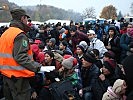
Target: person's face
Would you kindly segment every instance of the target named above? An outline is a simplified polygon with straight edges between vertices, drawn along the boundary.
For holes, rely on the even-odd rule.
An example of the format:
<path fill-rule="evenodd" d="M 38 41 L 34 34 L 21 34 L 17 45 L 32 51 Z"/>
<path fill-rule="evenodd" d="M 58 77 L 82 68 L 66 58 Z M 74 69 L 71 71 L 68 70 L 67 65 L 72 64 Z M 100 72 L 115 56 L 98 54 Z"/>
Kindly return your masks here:
<path fill-rule="evenodd" d="M 91 40 L 96 36 L 93 34 L 87 34 L 87 35 L 89 39 L 90 40 Z"/>
<path fill-rule="evenodd" d="M 93 63 L 87 62 L 83 57 L 82 59 L 82 67 L 87 68 L 89 68 L 92 64 Z"/>
<path fill-rule="evenodd" d="M 25 25 L 27 25 L 28 20 L 27 16 L 23 16 L 22 15 L 21 20 Z"/>
<path fill-rule="evenodd" d="M 59 48 L 60 50 L 64 50 L 65 48 L 63 44 L 61 43 L 60 42 Z"/>
<path fill-rule="evenodd" d="M 71 36 L 74 36 L 75 34 L 75 32 L 71 31 L 70 32 Z"/>
<path fill-rule="evenodd" d="M 103 35 L 103 39 L 106 39 L 106 35 Z"/>
<path fill-rule="evenodd" d="M 59 72 L 63 72 L 65 68 L 62 66 L 59 70 Z"/>
<path fill-rule="evenodd" d="M 103 74 L 105 75 L 109 75 L 110 73 L 110 71 L 106 68 L 103 66 L 102 69 Z"/>
<path fill-rule="evenodd" d="M 122 30 L 126 30 L 128 28 L 124 26 L 122 29 Z"/>
<path fill-rule="evenodd" d="M 48 27 L 47 26 L 46 31 L 50 31 L 50 27 Z"/>
<path fill-rule="evenodd" d="M 114 31 L 113 30 L 109 30 L 109 35 L 112 35 L 110 36 L 114 35 Z"/>
<path fill-rule="evenodd" d="M 79 55 L 83 54 L 82 50 L 78 47 L 77 46 L 76 53 Z"/>
<path fill-rule="evenodd" d="M 53 44 L 50 40 L 48 44 L 49 46 L 53 46 Z"/>
<path fill-rule="evenodd" d="M 133 28 L 133 26 L 129 24 L 127 27 L 127 31 L 130 31 L 131 28 Z"/>
<path fill-rule="evenodd" d="M 70 26 L 73 26 L 74 24 L 75 23 L 70 23 Z"/>
<path fill-rule="evenodd" d="M 57 28 L 59 31 L 62 27 L 63 26 L 58 26 Z"/>
<path fill-rule="evenodd" d="M 81 26 L 79 30 L 84 30 L 83 26 L 82 28 Z"/>
<path fill-rule="evenodd" d="M 104 21 L 104 24 L 108 24 L 107 21 Z"/>
<path fill-rule="evenodd" d="M 66 23 L 64 23 L 63 26 L 66 26 Z"/>
<path fill-rule="evenodd" d="M 48 85 L 52 82 L 46 78 L 44 78 L 44 84 L 46 85 Z"/>
<path fill-rule="evenodd" d="M 53 58 L 51 58 L 46 52 L 45 57 L 45 63 L 47 63 L 51 62 Z"/>
<path fill-rule="evenodd" d="M 108 61 L 109 59 L 109 57 L 104 56 L 103 59 L 103 61 Z"/>
<path fill-rule="evenodd" d="M 94 27 L 97 29 L 98 29 L 98 26 Z"/>
<path fill-rule="evenodd" d="M 120 94 L 125 94 L 127 86 L 125 81 L 124 80 L 122 87 L 121 86 L 122 90 Z"/>
<path fill-rule="evenodd" d="M 78 27 L 76 28 L 78 29 L 80 25 L 79 24 L 74 26 Z"/>

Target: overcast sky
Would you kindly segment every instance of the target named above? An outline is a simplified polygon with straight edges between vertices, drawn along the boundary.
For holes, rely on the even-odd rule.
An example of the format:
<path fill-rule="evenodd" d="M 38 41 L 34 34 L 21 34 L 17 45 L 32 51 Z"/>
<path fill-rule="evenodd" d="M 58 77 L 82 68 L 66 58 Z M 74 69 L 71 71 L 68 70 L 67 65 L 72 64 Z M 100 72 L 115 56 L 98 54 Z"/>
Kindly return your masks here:
<path fill-rule="evenodd" d="M 71 9 L 75 10 L 74 11 L 82 13 L 85 8 L 94 7 L 96 12 L 96 15 L 99 16 L 103 8 L 103 7 L 107 6 L 111 4 L 115 6 L 117 8 L 117 12 L 121 11 L 123 15 L 124 14 L 125 14 L 129 13 L 130 15 L 130 8 L 131 4 L 133 1 L 133 0 L 8 0 L 9 2 L 13 2 L 20 6 L 26 6 L 31 5 L 44 4 L 54 6 L 60 8 L 67 9 L 65 10 Z"/>

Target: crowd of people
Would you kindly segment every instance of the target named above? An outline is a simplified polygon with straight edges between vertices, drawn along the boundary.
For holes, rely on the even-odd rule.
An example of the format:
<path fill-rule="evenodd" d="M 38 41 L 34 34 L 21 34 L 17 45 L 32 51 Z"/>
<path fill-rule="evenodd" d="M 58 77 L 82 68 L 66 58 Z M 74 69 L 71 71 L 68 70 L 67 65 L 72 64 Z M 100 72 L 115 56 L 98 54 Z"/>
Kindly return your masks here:
<path fill-rule="evenodd" d="M 32 77 L 28 78 L 31 92 L 30 93 L 30 99 L 26 98 L 12 99 L 17 95 L 10 93 L 15 89 L 8 89 L 3 86 L 10 84 L 10 82 L 4 73 L 6 73 L 0 65 L 1 70 L 0 83 L 0 98 L 5 96 L 6 100 L 58 100 L 52 95 L 55 94 L 51 92 L 51 84 L 56 82 L 69 80 L 71 82 L 74 89 L 78 96 L 77 96 L 68 100 L 72 100 L 133 100 L 133 87 L 132 83 L 133 75 L 133 67 L 132 69 L 133 61 L 133 24 L 126 21 L 122 18 L 118 27 L 115 22 L 109 23 L 105 20 L 103 24 L 101 24 L 98 22 L 93 25 L 89 24 L 84 25 L 80 23 L 75 23 L 71 21 L 68 27 L 64 22 L 63 26 L 60 21 L 56 25 L 47 24 L 45 23 L 37 28 L 33 25 L 30 19 L 27 25 L 30 29 L 25 28 L 25 33 L 28 38 L 28 42 L 26 41 L 26 37 L 22 34 L 16 35 L 16 40 L 14 38 L 13 57 L 21 66 L 26 66 L 27 69 L 31 71 L 30 73 Z M 10 27 L 17 27 L 23 29 L 18 26 L 18 22 L 19 18 L 13 14 L 19 14 L 23 12 L 19 12 L 15 11 L 10 13 L 15 20 L 11 22 Z M 48 72 L 38 72 L 40 66 L 55 66 L 55 70 Z M 33 53 L 33 58 L 34 62 L 30 62 L 29 58 L 25 59 L 25 53 L 30 47 Z M 1 31 L 1 37 L 0 39 L 1 43 L 4 43 L 2 39 L 3 39 L 4 33 L 8 31 L 8 27 L 3 31 Z M 23 89 L 30 88 L 26 85 L 27 81 L 24 81 L 16 87 L 23 84 Z M 8 49 L 4 45 L 8 45 L 8 41 L 7 44 L 0 45 L 0 56 L 2 56 L 2 47 Z M 13 81 L 17 82 L 16 77 L 12 77 Z M 4 94 L 2 90 L 6 90 L 7 94 Z M 7 57 L 5 61 L 10 61 Z M 33 66 L 38 68 L 30 68 Z M 32 72 L 35 72 L 35 76 L 34 76 Z M 20 17 L 22 21 L 22 14 Z M 6 52 L 12 53 L 7 50 Z M 29 16 L 25 14 L 28 18 Z M 24 38 L 21 40 L 22 36 Z M 28 53 L 30 55 L 29 50 Z M 67 100 L 69 99 L 62 99 Z"/>

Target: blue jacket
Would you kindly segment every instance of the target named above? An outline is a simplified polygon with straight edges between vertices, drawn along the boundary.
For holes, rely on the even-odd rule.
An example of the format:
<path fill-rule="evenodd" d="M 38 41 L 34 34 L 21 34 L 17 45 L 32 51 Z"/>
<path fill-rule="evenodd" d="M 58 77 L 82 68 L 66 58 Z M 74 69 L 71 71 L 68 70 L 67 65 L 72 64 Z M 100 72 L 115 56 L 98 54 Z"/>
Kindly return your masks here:
<path fill-rule="evenodd" d="M 128 46 L 130 42 L 130 38 L 127 34 L 123 34 L 120 39 L 120 45 L 122 49 L 122 50 L 127 51 L 131 50 L 130 49 L 129 46 Z"/>

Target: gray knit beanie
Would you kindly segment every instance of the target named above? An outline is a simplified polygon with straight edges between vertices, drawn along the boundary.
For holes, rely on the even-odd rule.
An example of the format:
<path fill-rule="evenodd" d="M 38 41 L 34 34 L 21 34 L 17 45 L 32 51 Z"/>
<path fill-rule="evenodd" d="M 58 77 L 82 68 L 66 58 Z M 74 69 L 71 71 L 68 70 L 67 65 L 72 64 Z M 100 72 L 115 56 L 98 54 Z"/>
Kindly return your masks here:
<path fill-rule="evenodd" d="M 62 63 L 62 66 L 67 69 L 72 69 L 73 65 L 73 63 L 74 57 L 69 57 L 71 58 L 64 59 Z"/>
<path fill-rule="evenodd" d="M 52 38 L 48 41 L 51 41 L 54 45 L 56 42 L 55 38 Z"/>

